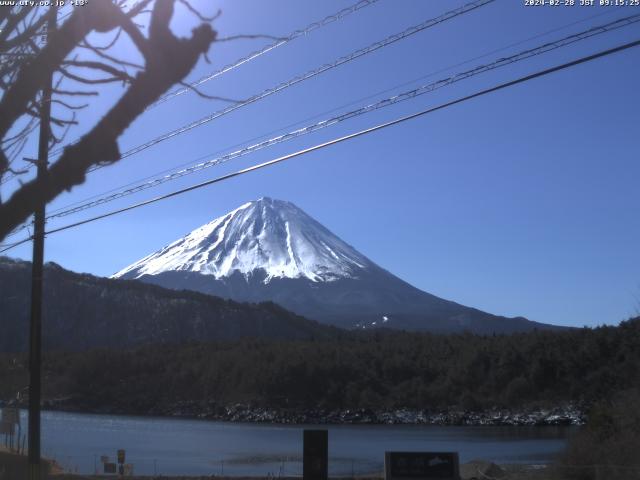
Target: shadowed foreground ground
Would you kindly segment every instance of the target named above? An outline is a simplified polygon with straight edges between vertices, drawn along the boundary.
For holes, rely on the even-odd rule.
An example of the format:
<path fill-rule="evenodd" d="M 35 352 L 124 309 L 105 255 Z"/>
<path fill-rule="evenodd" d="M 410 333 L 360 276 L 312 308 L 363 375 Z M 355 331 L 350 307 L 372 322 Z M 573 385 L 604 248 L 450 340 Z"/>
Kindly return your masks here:
<path fill-rule="evenodd" d="M 479 473 L 471 464 L 466 464 L 461 467 L 461 479 L 466 480 L 473 478 L 490 480 L 494 479 L 505 480 L 559 480 L 566 477 L 554 475 L 548 468 L 541 468 L 537 466 L 523 465 L 509 465 L 500 467 L 496 466 L 497 470 L 491 470 L 486 473 L 492 473 L 496 476 Z M 0 451 L 0 480 L 14 480 L 26 478 L 26 457 Z M 50 480 L 107 480 L 121 477 L 113 475 L 81 475 L 62 473 L 60 468 L 53 462 L 46 462 L 47 467 L 51 472 L 45 477 Z M 143 480 L 159 479 L 166 480 L 202 480 L 206 479 L 227 480 L 264 480 L 269 477 L 243 477 L 209 476 L 136 476 L 124 478 Z M 354 477 L 358 480 L 380 480 L 383 476 L 382 471 L 379 476 L 371 475 Z M 300 480 L 301 477 L 276 477 L 281 480 Z M 334 480 L 353 480 L 352 477 L 330 477 Z"/>
<path fill-rule="evenodd" d="M 564 471 L 556 467 L 542 467 L 538 465 L 501 465 L 502 472 L 495 476 L 479 473 L 473 473 L 469 470 L 465 472 L 461 465 L 461 480 L 575 480 L 579 479 L 608 480 L 633 480 L 640 479 L 640 471 L 601 469 L 590 468 L 586 471 L 579 472 L 573 469 Z M 265 480 L 269 477 L 239 477 L 205 476 L 137 476 L 128 478 L 142 480 L 158 479 L 167 480 L 202 480 L 206 479 L 227 480 Z M 51 476 L 51 480 L 105 480 L 118 478 L 114 476 L 82 476 L 66 474 Z M 357 476 L 354 480 L 379 480 L 384 477 L 381 472 L 380 476 Z M 281 477 L 277 480 L 301 480 L 301 477 Z M 329 477 L 333 480 L 353 480 L 353 477 Z M 274 479 L 278 477 L 270 477 Z"/>
<path fill-rule="evenodd" d="M 625 467 L 602 466 L 576 467 L 553 465 L 548 466 L 519 464 L 507 465 L 498 465 L 479 460 L 466 463 L 460 466 L 461 480 L 584 480 L 640 480 L 640 469 Z M 15 480 L 27 478 L 27 460 L 26 456 L 9 452 L 0 445 L 0 480 Z M 270 477 L 258 476 L 252 477 L 230 476 L 180 476 L 148 475 L 142 476 L 124 477 L 134 480 L 202 480 L 206 479 L 231 480 L 301 480 L 301 477 Z M 61 467 L 53 461 L 45 460 L 43 464 L 49 473 L 44 478 L 51 480 L 107 480 L 121 477 L 114 475 L 83 475 L 64 473 Z M 381 471 L 379 475 L 372 475 L 356 476 L 355 480 L 379 480 L 385 477 Z M 331 477 L 332 480 L 354 480 L 355 477 Z"/>

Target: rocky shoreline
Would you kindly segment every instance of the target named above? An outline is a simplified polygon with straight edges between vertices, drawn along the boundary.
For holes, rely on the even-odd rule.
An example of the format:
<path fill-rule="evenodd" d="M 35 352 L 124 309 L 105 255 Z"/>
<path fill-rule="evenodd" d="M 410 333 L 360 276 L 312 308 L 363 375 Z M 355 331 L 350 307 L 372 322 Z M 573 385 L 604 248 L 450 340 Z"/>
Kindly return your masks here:
<path fill-rule="evenodd" d="M 224 408 L 224 412 L 196 412 L 190 411 L 189 405 L 182 405 L 172 412 L 170 416 L 194 416 L 200 418 L 238 422 L 298 424 L 402 424 L 478 426 L 515 426 L 584 425 L 586 416 L 579 410 L 571 406 L 556 408 L 549 410 L 538 410 L 523 412 L 515 412 L 504 410 L 494 410 L 479 412 L 459 411 L 451 410 L 434 412 L 419 410 L 404 409 L 388 410 L 352 409 L 326 411 L 320 410 L 304 410 L 300 411 L 262 408 L 252 408 L 246 405 L 239 404 Z"/>
<path fill-rule="evenodd" d="M 370 409 L 350 409 L 332 410 L 289 408 L 291 409 L 255 407 L 245 404 L 238 404 L 223 406 L 211 403 L 205 405 L 194 401 L 182 401 L 164 406 L 156 406 L 144 409 L 133 409 L 129 406 L 93 407 L 68 398 L 43 401 L 43 409 L 84 413 L 114 414 L 193 418 L 220 421 L 256 423 L 301 424 L 389 424 L 459 426 L 578 426 L 586 424 L 585 409 L 572 404 L 568 404 L 547 409 L 536 408 L 517 410 L 500 409 L 496 408 L 482 411 L 469 411 L 454 409 L 433 411 L 409 409 L 378 410 Z"/>

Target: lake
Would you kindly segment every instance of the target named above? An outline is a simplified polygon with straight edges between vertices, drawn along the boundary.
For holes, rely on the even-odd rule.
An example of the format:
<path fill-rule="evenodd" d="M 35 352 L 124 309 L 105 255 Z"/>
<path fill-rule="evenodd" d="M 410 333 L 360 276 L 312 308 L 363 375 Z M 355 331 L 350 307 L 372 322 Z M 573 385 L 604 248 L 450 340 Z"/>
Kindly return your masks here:
<path fill-rule="evenodd" d="M 55 459 L 64 467 L 77 473 L 91 473 L 101 469 L 100 456 L 107 455 L 115 462 L 116 449 L 126 449 L 126 463 L 133 463 L 136 474 L 235 475 L 301 475 L 302 435 L 303 428 L 327 428 L 329 432 L 330 475 L 346 475 L 382 472 L 384 451 L 391 450 L 458 451 L 462 462 L 480 458 L 501 463 L 548 463 L 563 449 L 568 438 L 579 427 L 474 427 L 403 425 L 331 425 L 327 426 L 254 424 L 168 418 L 83 414 L 45 411 L 42 415 L 42 447 L 44 455 Z M 22 411 L 22 432 L 26 432 L 26 412 Z"/>

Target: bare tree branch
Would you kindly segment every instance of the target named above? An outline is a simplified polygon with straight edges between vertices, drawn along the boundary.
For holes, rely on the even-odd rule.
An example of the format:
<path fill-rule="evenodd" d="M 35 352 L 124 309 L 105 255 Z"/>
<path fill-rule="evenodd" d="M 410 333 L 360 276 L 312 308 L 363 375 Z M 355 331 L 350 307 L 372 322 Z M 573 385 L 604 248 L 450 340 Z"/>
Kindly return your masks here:
<path fill-rule="evenodd" d="M 49 202 L 65 191 L 84 182 L 87 172 L 93 165 L 116 163 L 120 157 L 117 140 L 133 121 L 173 85 L 182 81 L 215 40 L 216 32 L 207 24 L 203 24 L 194 29 L 190 38 L 181 39 L 174 36 L 169 27 L 174 8 L 174 0 L 156 0 L 151 18 L 148 40 L 142 36 L 145 48 L 144 54 L 146 61 L 145 69 L 135 77 L 125 93 L 101 120 L 77 142 L 65 148 L 60 158 L 51 167 L 45 180 L 34 179 L 23 184 L 4 204 L 0 204 L 0 240 L 25 221 L 41 202 Z M 4 96 L 0 105 L 0 132 L 2 136 L 13 122 L 5 120 L 4 111 L 14 116 L 27 108 L 28 100 L 6 104 Z M 107 5 L 119 11 L 101 26 L 121 26 L 128 31 L 121 21 L 123 17 L 130 22 L 129 18 L 117 9 L 117 5 L 110 2 L 92 2 L 87 5 Z M 58 43 L 48 46 L 43 50 L 54 54 L 58 66 L 64 58 L 56 48 L 69 54 L 70 49 L 63 47 L 61 37 L 57 35 L 52 41 Z M 31 93 L 30 99 L 34 97 L 38 83 L 34 82 L 29 88 L 22 87 L 21 94 Z M 47 65 L 52 69 L 56 67 L 56 62 L 39 58 L 40 72 Z M 89 9 L 77 9 L 65 26 L 78 18 L 79 12 Z M 76 46 L 82 40 L 72 32 L 66 32 L 74 37 Z M 85 22 L 90 23 L 95 21 L 86 17 Z M 82 27 L 76 23 L 76 28 Z"/>
<path fill-rule="evenodd" d="M 47 15 L 41 15 L 36 22 L 26 28 L 22 32 L 8 40 L 0 44 L 0 50 L 5 52 L 31 38 L 40 30 L 47 20 Z"/>
<path fill-rule="evenodd" d="M 202 98 L 209 100 L 217 100 L 226 102 L 231 103 L 241 103 L 245 100 L 241 100 L 231 99 L 226 97 L 214 96 L 206 94 L 201 91 L 196 87 L 186 82 L 182 81 L 178 83 L 187 88 Z"/>
<path fill-rule="evenodd" d="M 90 105 L 88 104 L 76 105 L 72 105 L 58 99 L 53 99 L 52 102 L 53 103 L 61 105 L 71 110 L 78 110 L 86 108 Z"/>
<path fill-rule="evenodd" d="M 114 77 L 124 82 L 129 82 L 133 81 L 133 77 L 132 77 L 125 72 L 105 63 L 96 61 L 87 61 L 69 60 L 65 60 L 62 65 L 82 68 L 86 68 L 98 70 L 108 73 Z"/>
<path fill-rule="evenodd" d="M 72 91 L 56 89 L 51 90 L 53 93 L 58 95 L 75 96 L 96 96 L 100 94 L 96 91 Z"/>
<path fill-rule="evenodd" d="M 8 17 L 6 25 L 0 31 L 0 45 L 3 45 L 14 31 L 19 24 L 30 12 L 34 8 L 31 6 L 26 6 L 17 10 L 17 12 L 12 14 Z"/>
<path fill-rule="evenodd" d="M 64 127 L 68 125 L 75 125 L 79 123 L 76 120 L 72 119 L 68 120 L 55 117 L 51 116 L 53 117 L 50 117 L 50 121 L 55 125 L 60 127 Z"/>
<path fill-rule="evenodd" d="M 88 45 L 93 49 L 100 51 L 108 50 L 112 48 L 118 40 L 120 37 L 123 30 L 122 28 L 118 28 L 114 37 L 111 42 L 104 46 L 99 46 L 89 45 L 89 43 L 87 39 L 84 40 L 84 44 Z"/>
<path fill-rule="evenodd" d="M 21 137 L 27 132 L 31 125 L 34 121 L 32 118 L 18 133 L 10 137 L 5 138 L 0 141 L 0 144 L 3 144 L 11 142 L 20 137 Z"/>
<path fill-rule="evenodd" d="M 50 146 L 50 148 L 54 146 L 63 142 L 72 126 L 72 124 L 68 124 L 59 137 L 55 137 L 55 135 L 51 131 L 50 133 L 53 138 L 54 136 L 54 141 Z M 75 117 L 75 112 L 73 112 L 73 117 L 72 117 L 75 121 L 76 115 Z"/>
<path fill-rule="evenodd" d="M 25 111 L 29 100 L 35 97 L 38 91 L 42 89 L 44 79 L 59 66 L 64 59 L 79 42 L 91 31 L 108 31 L 118 26 L 115 10 L 122 16 L 122 12 L 111 3 L 112 2 L 89 2 L 82 8 L 75 9 L 69 20 L 58 30 L 49 35 L 47 46 L 31 61 L 24 64 L 15 80 L 3 96 L 0 102 L 0 138 L 4 137 L 10 127 Z"/>
<path fill-rule="evenodd" d="M 144 69 L 144 66 L 116 58 L 110 55 L 103 52 L 101 48 L 96 47 L 92 45 L 86 40 L 79 47 L 85 48 L 91 51 L 102 58 L 120 65 L 127 66 L 140 70 Z"/>
<path fill-rule="evenodd" d="M 223 11 L 218 10 L 214 16 L 210 17 L 203 16 L 199 11 L 192 7 L 192 6 L 188 0 L 179 0 L 181 4 L 182 4 L 195 16 L 200 20 L 204 22 L 212 22 L 219 18 Z"/>
<path fill-rule="evenodd" d="M 132 18 L 145 11 L 146 7 L 151 3 L 151 0 L 142 0 L 144 1 L 140 1 L 128 12 L 126 14 L 127 17 Z"/>
<path fill-rule="evenodd" d="M 9 170 L 12 174 L 16 175 L 20 175 L 23 174 L 28 173 L 28 170 L 22 169 L 24 170 L 15 170 L 11 168 Z"/>
<path fill-rule="evenodd" d="M 91 79 L 77 75 L 73 74 L 63 67 L 59 67 L 58 70 L 66 77 L 81 83 L 93 85 L 97 84 L 101 84 L 119 82 L 125 82 L 130 80 L 124 80 L 120 77 L 112 77 Z"/>

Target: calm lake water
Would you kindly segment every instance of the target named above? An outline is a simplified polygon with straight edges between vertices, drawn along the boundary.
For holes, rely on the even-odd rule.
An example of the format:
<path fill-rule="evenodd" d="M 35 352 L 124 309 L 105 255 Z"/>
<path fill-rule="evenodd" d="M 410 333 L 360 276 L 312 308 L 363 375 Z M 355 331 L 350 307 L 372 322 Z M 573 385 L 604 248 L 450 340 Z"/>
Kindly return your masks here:
<path fill-rule="evenodd" d="M 299 425 L 248 424 L 148 417 L 42 412 L 42 432 L 43 454 L 56 460 L 64 467 L 80 473 L 92 473 L 101 468 L 100 455 L 108 455 L 113 462 L 118 448 L 126 449 L 126 463 L 133 463 L 136 474 L 235 475 L 301 475 L 302 429 L 315 426 Z M 330 475 L 347 475 L 383 471 L 383 457 L 386 450 L 459 451 L 461 462 L 480 458 L 502 463 L 547 463 L 563 449 L 569 436 L 576 431 L 576 427 L 464 427 L 371 425 L 334 425 L 315 427 L 329 429 Z M 26 432 L 26 412 L 22 411 L 22 430 Z"/>

